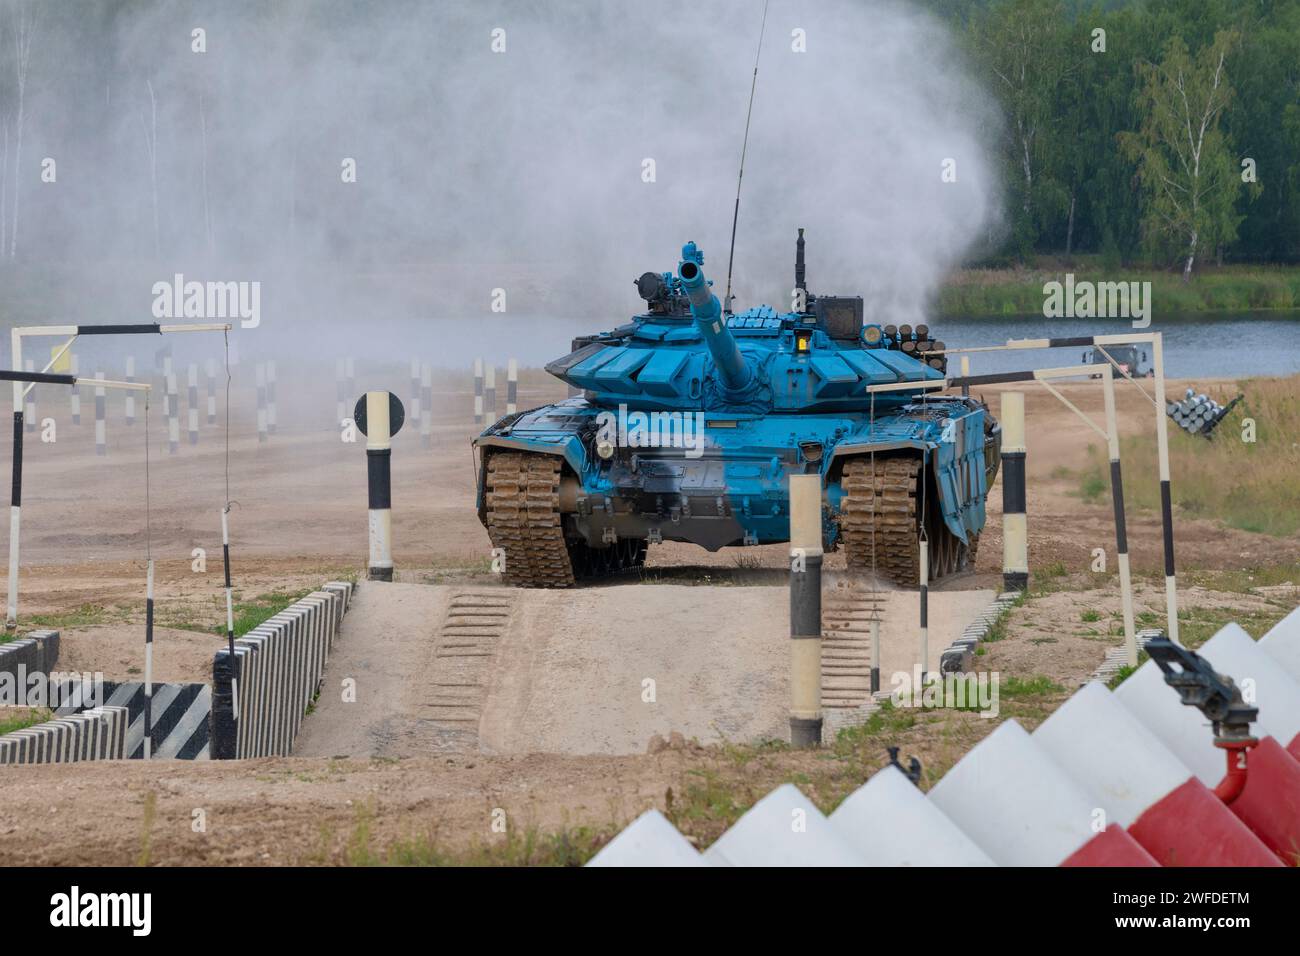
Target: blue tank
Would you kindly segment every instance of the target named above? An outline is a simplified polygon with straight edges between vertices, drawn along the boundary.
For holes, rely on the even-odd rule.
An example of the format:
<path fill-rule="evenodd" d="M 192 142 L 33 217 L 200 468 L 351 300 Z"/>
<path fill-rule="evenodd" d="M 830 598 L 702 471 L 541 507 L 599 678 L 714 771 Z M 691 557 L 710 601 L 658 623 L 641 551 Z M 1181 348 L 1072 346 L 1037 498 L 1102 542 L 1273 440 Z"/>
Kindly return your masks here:
<path fill-rule="evenodd" d="M 920 538 L 927 539 L 931 580 L 970 566 L 985 522 L 985 501 L 999 461 L 1000 430 L 982 401 L 905 386 L 944 378 L 946 358 L 927 328 L 864 323 L 861 297 L 814 295 L 806 291 L 803 229 L 797 241 L 793 308 L 784 314 L 764 305 L 731 315 L 712 291 L 701 250 L 687 242 L 675 272 L 645 273 L 635 283 L 647 309 L 615 330 L 574 339 L 571 352 L 545 367 L 582 396 L 505 416 L 475 439 L 479 513 L 511 584 L 533 587 L 561 587 L 641 566 L 649 545 L 668 540 L 694 543 L 708 550 L 789 541 L 789 477 L 817 473 L 824 483 L 823 532 L 825 550 L 843 549 L 850 568 L 872 569 L 903 586 L 918 585 Z M 902 384 L 899 390 L 867 392 L 880 384 Z"/>

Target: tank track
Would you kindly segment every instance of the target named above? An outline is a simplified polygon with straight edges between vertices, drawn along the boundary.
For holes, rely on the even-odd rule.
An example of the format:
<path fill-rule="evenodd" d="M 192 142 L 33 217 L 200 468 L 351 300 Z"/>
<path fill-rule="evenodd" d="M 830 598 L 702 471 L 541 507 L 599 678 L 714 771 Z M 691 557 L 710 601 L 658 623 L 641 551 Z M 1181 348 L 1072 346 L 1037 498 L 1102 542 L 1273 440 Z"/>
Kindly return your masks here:
<path fill-rule="evenodd" d="M 911 457 L 878 458 L 862 457 L 846 461 L 841 481 L 844 494 L 839 522 L 848 568 L 856 570 L 872 570 L 874 530 L 874 566 L 877 572 L 900 587 L 919 587 L 919 549 L 918 491 L 921 478 L 921 459 Z M 974 536 L 969 547 L 948 530 L 937 509 L 928 509 L 929 575 L 931 583 L 942 576 L 971 566 L 978 544 L 978 535 Z"/>
<path fill-rule="evenodd" d="M 621 539 L 606 548 L 592 548 L 583 541 L 565 536 L 559 501 L 562 461 L 555 456 L 523 452 L 494 452 L 486 459 L 485 504 L 488 533 L 493 547 L 504 550 L 506 584 L 532 588 L 565 588 L 574 586 L 579 579 L 603 577 L 644 565 L 648 543 L 642 539 Z"/>

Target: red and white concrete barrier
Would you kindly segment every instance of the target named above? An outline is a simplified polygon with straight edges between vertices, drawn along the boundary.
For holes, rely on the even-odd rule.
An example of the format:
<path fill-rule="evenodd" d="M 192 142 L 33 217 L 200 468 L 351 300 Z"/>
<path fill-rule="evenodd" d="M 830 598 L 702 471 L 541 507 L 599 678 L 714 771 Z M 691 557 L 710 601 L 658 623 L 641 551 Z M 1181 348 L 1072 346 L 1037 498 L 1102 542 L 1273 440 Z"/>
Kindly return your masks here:
<path fill-rule="evenodd" d="M 1281 861 L 1192 772 L 1126 710 L 1100 682 L 1089 682 L 1034 731 L 1032 738 L 1105 813 L 1107 820 L 1125 828 L 1162 866 L 1279 866 Z"/>
<path fill-rule="evenodd" d="M 1081 790 L 1014 719 L 1007 720 L 966 755 L 929 791 L 929 799 L 999 865 L 1021 866 L 1157 866 L 1156 861 L 1120 826 L 1103 818 L 1096 801 Z"/>
<path fill-rule="evenodd" d="M 866 863 L 846 842 L 840 832 L 834 828 L 812 802 L 791 784 L 784 784 L 761 800 L 710 846 L 703 856 L 711 865 L 754 866 L 862 866 Z"/>

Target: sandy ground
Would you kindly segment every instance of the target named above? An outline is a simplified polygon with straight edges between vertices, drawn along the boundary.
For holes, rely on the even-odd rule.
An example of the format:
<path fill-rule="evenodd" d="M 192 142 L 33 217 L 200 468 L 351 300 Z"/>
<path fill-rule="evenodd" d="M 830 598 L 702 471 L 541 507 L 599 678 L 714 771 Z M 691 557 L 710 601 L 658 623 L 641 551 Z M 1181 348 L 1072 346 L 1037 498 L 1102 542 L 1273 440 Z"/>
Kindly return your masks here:
<path fill-rule="evenodd" d="M 611 825 L 714 773 L 732 781 L 739 799 L 756 799 L 778 782 L 825 769 L 825 756 L 781 754 L 741 769 L 713 750 L 644 753 L 649 737 L 676 726 L 704 739 L 763 734 L 785 702 L 771 675 L 785 665 L 785 612 L 719 612 L 737 594 L 777 602 L 780 587 L 761 587 L 787 560 L 781 546 L 715 554 L 671 543 L 651 549 L 646 585 L 631 588 L 645 604 L 616 622 L 603 619 L 600 588 L 546 596 L 550 613 L 520 605 L 511 611 L 524 625 L 484 635 L 482 649 L 534 637 L 493 673 L 463 662 L 484 692 L 469 705 L 413 695 L 427 673 L 440 681 L 448 611 L 432 586 L 369 616 L 366 634 L 346 623 L 326 686 L 300 748 L 318 755 L 227 766 L 194 762 L 29 767 L 0 769 L 0 863 L 81 862 L 272 863 L 330 861 L 365 821 L 378 842 L 430 830 L 462 843 L 483 837 L 493 807 L 538 825 Z M 81 426 L 71 426 L 65 392 L 38 389 L 38 416 L 57 420 L 57 442 L 26 436 L 21 613 L 23 626 L 61 626 L 65 634 L 63 669 L 101 670 L 108 679 L 136 679 L 141 658 L 146 541 L 158 562 L 158 679 L 203 680 L 221 622 L 220 509 L 226 498 L 223 429 L 204 424 L 198 445 L 166 455 L 159 405 L 153 406 L 150 537 L 145 534 L 143 427 L 122 424 L 120 397 L 109 398 L 109 456 L 93 454 L 93 399 L 83 391 Z M 229 466 L 235 585 L 242 597 L 305 589 L 363 568 L 367 552 L 364 445 L 344 443 L 334 425 L 333 363 L 299 371 L 282 362 L 278 433 L 259 445 L 253 425 L 252 364 L 246 360 L 236 373 Z M 394 552 L 402 581 L 476 591 L 490 588 L 487 538 L 474 512 L 469 376 L 437 382 L 431 448 L 422 448 L 410 422 L 396 439 L 394 454 Z M 1030 563 L 1084 577 L 1095 547 L 1114 548 L 1109 505 L 1077 499 L 1077 480 L 1060 472 L 1083 465 L 1091 435 L 1043 389 L 1028 385 Z M 1116 596 L 1084 588 L 1039 598 L 1014 614 L 1005 640 L 989 646 L 980 666 L 1022 676 L 1045 675 L 1066 686 L 1085 678 L 1117 640 L 1112 617 L 1088 624 L 1081 617 L 1094 604 L 1104 616 L 1118 609 Z M 1271 539 L 1179 517 L 1177 541 L 1179 568 L 1232 569 L 1294 561 L 1300 538 Z M 999 489 L 994 488 L 977 567 L 936 587 L 935 601 L 1000 586 Z M 941 769 L 993 726 L 974 717 L 952 738 L 910 730 L 900 741 Z M 1129 537 L 1137 573 L 1160 569 L 1159 517 L 1130 514 Z M 655 677 L 659 702 L 747 687 L 712 710 L 693 701 L 669 721 L 640 703 L 640 680 Z M 330 713 L 334 673 L 359 674 L 366 719 Z M 1125 431 L 1151 433 L 1152 406 L 1130 386 L 1118 391 Z M 387 386 L 407 398 L 409 369 L 361 367 L 356 390 Z M 519 402 L 526 407 L 563 396 L 563 387 L 526 375 Z M 1090 385 L 1065 385 L 1063 391 L 1098 420 L 1102 396 Z M 572 747 L 577 736 L 587 756 L 503 753 L 520 748 Z M 1250 603 L 1244 595 L 1206 592 L 1205 603 L 1222 609 Z M 207 835 L 190 830 L 193 809 L 208 809 Z M 681 606 L 664 607 L 662 593 L 694 591 Z M 1142 590 L 1141 606 L 1160 612 L 1160 592 Z M 907 628 L 914 617 L 907 595 L 894 619 Z M 580 714 L 588 729 L 578 734 L 560 718 Z M 379 754 L 369 760 L 331 760 L 336 753 Z M 206 549 L 207 568 L 194 570 L 194 548 Z M 501 754 L 465 754 L 469 740 Z M 8 441 L 0 443 L 0 469 L 10 465 Z M 1126 471 L 1126 485 L 1156 480 Z M 756 651 L 755 633 L 778 635 Z"/>

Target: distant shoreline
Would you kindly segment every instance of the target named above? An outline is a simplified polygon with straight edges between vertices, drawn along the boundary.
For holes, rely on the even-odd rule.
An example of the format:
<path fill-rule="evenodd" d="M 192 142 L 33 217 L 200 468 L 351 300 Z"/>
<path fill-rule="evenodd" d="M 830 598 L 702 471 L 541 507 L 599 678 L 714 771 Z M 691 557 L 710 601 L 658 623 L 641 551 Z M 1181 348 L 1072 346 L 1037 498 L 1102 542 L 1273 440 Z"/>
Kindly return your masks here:
<path fill-rule="evenodd" d="M 1081 261 L 1072 266 L 1055 263 L 1050 267 L 991 269 L 962 269 L 951 274 L 940 289 L 933 311 L 937 318 L 987 317 L 1010 318 L 1043 314 L 1045 282 L 1062 281 L 1068 272 L 1078 281 L 1111 282 L 1150 282 L 1152 299 L 1160 315 L 1226 312 L 1294 312 L 1300 320 L 1300 266 L 1230 266 L 1210 269 L 1185 283 L 1177 273 L 1119 267 L 1103 269 L 1094 261 Z"/>

